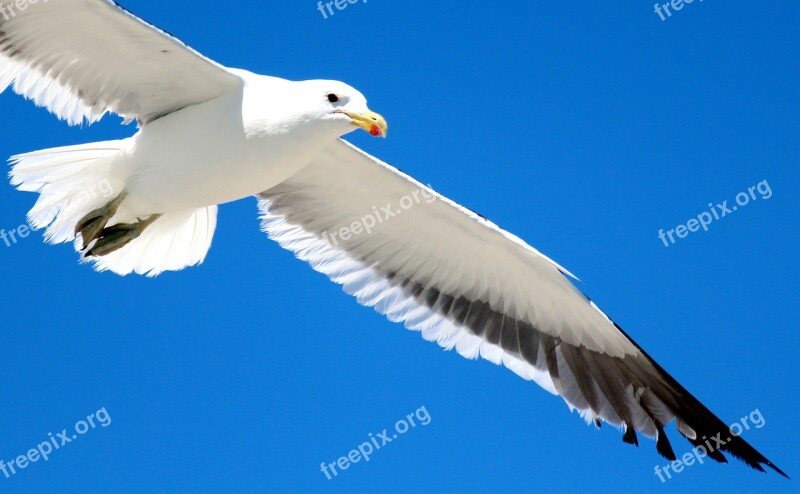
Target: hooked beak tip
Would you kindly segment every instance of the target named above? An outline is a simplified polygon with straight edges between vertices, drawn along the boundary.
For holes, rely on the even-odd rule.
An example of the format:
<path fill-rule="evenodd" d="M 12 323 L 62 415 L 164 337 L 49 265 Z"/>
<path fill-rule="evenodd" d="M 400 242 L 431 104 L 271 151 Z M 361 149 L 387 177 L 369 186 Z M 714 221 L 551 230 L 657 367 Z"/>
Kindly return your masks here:
<path fill-rule="evenodd" d="M 352 120 L 352 124 L 366 131 L 372 136 L 386 138 L 388 130 L 388 124 L 383 116 L 370 110 L 365 111 L 367 112 L 361 113 L 342 111 L 340 112 L 347 114 Z"/>

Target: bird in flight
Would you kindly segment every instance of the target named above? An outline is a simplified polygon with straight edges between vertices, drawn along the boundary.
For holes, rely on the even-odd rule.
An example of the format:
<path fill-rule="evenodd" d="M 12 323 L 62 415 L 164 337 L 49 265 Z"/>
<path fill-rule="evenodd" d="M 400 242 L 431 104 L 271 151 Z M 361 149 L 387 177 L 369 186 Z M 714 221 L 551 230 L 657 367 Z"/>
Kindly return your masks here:
<path fill-rule="evenodd" d="M 40 194 L 27 218 L 52 243 L 73 242 L 82 260 L 114 273 L 153 275 L 202 263 L 212 243 L 218 205 L 257 195 L 265 233 L 338 284 L 361 303 L 422 334 L 424 338 L 471 359 L 483 357 L 557 394 L 590 425 L 607 422 L 621 429 L 623 442 L 638 445 L 638 434 L 655 439 L 656 451 L 669 460 L 677 459 L 664 428 L 674 420 L 678 432 L 713 459 L 726 463 L 725 451 L 761 472 L 765 466 L 786 474 L 728 427 L 661 367 L 572 283 L 570 273 L 517 237 L 342 139 L 345 134 L 362 128 L 374 136 L 386 137 L 387 120 L 370 110 L 363 94 L 342 82 L 325 80 L 291 81 L 221 66 L 109 0 L 53 0 L 35 3 L 3 2 L 0 18 L 0 93 L 9 87 L 72 125 L 94 122 L 111 112 L 138 124 L 137 133 L 126 139 L 41 150 L 12 157 L 11 183 L 19 189 Z"/>

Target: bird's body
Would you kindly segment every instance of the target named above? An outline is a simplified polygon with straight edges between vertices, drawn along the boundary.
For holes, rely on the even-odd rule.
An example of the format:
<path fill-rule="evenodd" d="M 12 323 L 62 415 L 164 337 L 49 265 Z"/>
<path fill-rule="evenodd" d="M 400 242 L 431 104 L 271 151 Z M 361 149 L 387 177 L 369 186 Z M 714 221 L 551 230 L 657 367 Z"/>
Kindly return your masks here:
<path fill-rule="evenodd" d="M 153 214 L 166 214 L 226 203 L 253 196 L 282 182 L 308 163 L 332 140 L 338 137 L 339 126 L 326 125 L 316 120 L 298 118 L 296 101 L 306 94 L 306 84 L 255 74 L 240 70 L 230 70 L 242 80 L 241 88 L 201 103 L 184 108 L 145 125 L 132 137 L 120 142 L 120 150 L 108 168 L 108 177 L 117 189 L 128 191 L 124 211 L 116 220 L 127 221 Z M 332 81 L 326 85 L 333 91 L 342 85 Z"/>
<path fill-rule="evenodd" d="M 42 150 L 12 157 L 11 184 L 40 195 L 28 218 L 34 228 L 46 228 L 46 239 L 53 243 L 74 241 L 84 260 L 92 261 L 98 270 L 153 275 L 201 263 L 209 249 L 216 225 L 217 205 L 254 195 L 258 196 L 264 232 L 365 304 L 467 358 L 481 357 L 500 365 L 560 396 L 589 423 L 608 422 L 624 430 L 623 441 L 638 445 L 637 432 L 655 439 L 658 452 L 673 461 L 676 457 L 664 429 L 671 422 L 697 448 L 708 438 L 727 433 L 727 426 L 665 371 L 572 283 L 566 270 L 518 238 L 339 138 L 360 127 L 375 136 L 386 136 L 386 121 L 368 109 L 364 95 L 340 81 L 290 81 L 223 67 L 107 0 L 48 0 L 0 21 L 0 93 L 9 86 L 72 124 L 95 121 L 110 111 L 141 125 L 137 133 L 128 139 Z M 784 473 L 739 436 L 706 455 L 723 463 L 723 450 L 761 471 L 765 465 Z M 104 196 L 85 194 L 103 184 Z"/>
<path fill-rule="evenodd" d="M 142 215 L 158 212 L 169 213 L 190 207 L 195 208 L 225 203 L 259 193 L 259 187 L 274 185 L 287 177 L 289 173 L 281 173 L 281 166 L 291 166 L 289 159 L 293 154 L 285 149 L 280 135 L 260 136 L 248 135 L 242 115 L 243 99 L 241 92 L 220 96 L 210 101 L 187 107 L 144 126 L 133 138 L 131 153 L 122 153 L 131 173 L 126 182 L 130 203 L 135 205 L 135 214 Z"/>

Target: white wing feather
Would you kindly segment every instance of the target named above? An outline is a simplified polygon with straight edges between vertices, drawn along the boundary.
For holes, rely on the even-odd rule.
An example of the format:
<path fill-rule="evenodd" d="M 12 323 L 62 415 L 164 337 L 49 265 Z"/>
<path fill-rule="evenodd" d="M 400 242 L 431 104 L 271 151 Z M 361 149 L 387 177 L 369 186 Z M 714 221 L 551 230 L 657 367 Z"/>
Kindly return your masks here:
<path fill-rule="evenodd" d="M 179 40 L 140 19 L 110 0 L 50 0 L 30 3 L 21 11 L 15 2 L 1 1 L 4 9 L 0 14 L 0 93 L 12 84 L 15 92 L 46 108 L 72 125 L 99 120 L 107 112 L 119 114 L 128 121 L 138 118 L 145 123 L 187 106 L 210 100 L 241 85 L 240 79 L 222 67 L 194 51 Z"/>

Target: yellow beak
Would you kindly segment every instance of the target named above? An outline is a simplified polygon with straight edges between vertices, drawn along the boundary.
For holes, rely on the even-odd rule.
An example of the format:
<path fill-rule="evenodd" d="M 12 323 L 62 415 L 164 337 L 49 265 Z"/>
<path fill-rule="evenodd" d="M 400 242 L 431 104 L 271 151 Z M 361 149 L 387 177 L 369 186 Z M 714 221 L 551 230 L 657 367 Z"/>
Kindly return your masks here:
<path fill-rule="evenodd" d="M 370 133 L 372 136 L 385 138 L 388 131 L 388 125 L 384 117 L 376 113 L 369 110 L 363 113 L 358 113 L 342 110 L 338 110 L 338 112 L 348 115 L 352 120 L 352 124 Z"/>

